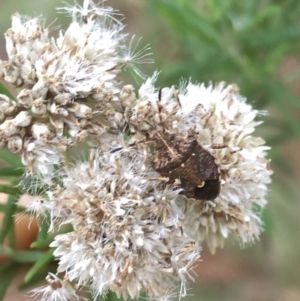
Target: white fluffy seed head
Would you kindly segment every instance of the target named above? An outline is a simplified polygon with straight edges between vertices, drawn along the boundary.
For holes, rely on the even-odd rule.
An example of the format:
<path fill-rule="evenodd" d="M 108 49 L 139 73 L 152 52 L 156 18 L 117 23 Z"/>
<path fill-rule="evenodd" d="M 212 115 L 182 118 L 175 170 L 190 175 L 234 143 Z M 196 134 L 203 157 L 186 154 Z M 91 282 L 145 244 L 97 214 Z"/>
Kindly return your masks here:
<path fill-rule="evenodd" d="M 11 28 L 5 34 L 8 61 L 0 61 L 0 75 L 7 82 L 22 89 L 18 96 L 16 102 L 5 96 L 0 96 L 0 129 L 4 144 L 8 137 L 17 133 L 20 127 L 26 127 L 26 133 L 23 146 L 38 139 L 39 151 L 28 155 L 25 149 L 21 150 L 23 158 L 30 158 L 29 162 L 34 167 L 41 166 L 43 159 L 51 147 L 51 152 L 57 147 L 57 156 L 62 148 L 68 148 L 85 139 L 100 145 L 106 145 L 101 140 L 101 135 L 110 130 L 114 131 L 122 126 L 122 113 L 119 99 L 120 87 L 120 80 L 117 76 L 124 64 L 125 35 L 123 31 L 123 25 L 115 16 L 115 11 L 102 5 L 98 6 L 91 1 L 85 1 L 83 7 L 77 6 L 64 9 L 72 15 L 72 21 L 65 32 L 60 32 L 58 37 L 51 37 L 43 19 L 39 18 L 25 18 L 17 13 L 13 15 Z M 47 127 L 46 132 L 40 128 L 42 123 Z M 43 153 L 44 148 L 44 153 L 41 158 L 33 158 L 37 155 Z"/>
<path fill-rule="evenodd" d="M 95 295 L 102 295 L 108 289 L 112 290 L 119 296 L 137 298 L 141 292 L 145 292 L 149 297 L 160 296 L 164 295 L 167 289 L 177 281 L 182 282 L 182 291 L 186 286 L 186 280 L 192 265 L 199 257 L 199 248 L 192 240 L 182 233 L 181 222 L 183 218 L 183 213 L 177 203 L 178 190 L 165 186 L 165 181 L 154 171 L 149 167 L 141 171 L 144 164 L 143 152 L 134 149 L 130 152 L 104 153 L 97 153 L 91 157 L 89 162 L 78 162 L 72 167 L 67 169 L 62 178 L 64 188 L 58 188 L 50 196 L 50 200 L 54 205 L 55 211 L 50 212 L 55 219 L 72 224 L 74 231 L 57 236 L 51 246 L 56 247 L 55 256 L 60 260 L 58 271 L 66 273 L 69 279 L 76 281 L 81 285 L 90 285 Z"/>

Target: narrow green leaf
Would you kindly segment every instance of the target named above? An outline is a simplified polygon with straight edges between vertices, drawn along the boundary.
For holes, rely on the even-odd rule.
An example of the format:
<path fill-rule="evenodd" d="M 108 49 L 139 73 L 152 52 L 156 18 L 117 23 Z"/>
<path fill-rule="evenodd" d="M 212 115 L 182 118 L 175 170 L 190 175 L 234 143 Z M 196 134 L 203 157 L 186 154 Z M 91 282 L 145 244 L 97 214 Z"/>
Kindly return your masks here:
<path fill-rule="evenodd" d="M 44 252 L 36 251 L 21 251 L 15 250 L 6 246 L 2 245 L 0 245 L 0 254 L 8 256 L 10 259 L 16 262 L 21 263 L 29 263 L 36 262 L 40 257 L 43 253 Z"/>
<path fill-rule="evenodd" d="M 30 248 L 39 248 L 48 247 L 51 242 L 53 241 L 53 237 L 48 237 L 50 238 L 47 238 L 43 240 L 39 240 L 35 241 L 32 243 L 31 242 Z"/>
<path fill-rule="evenodd" d="M 7 236 L 8 240 L 8 243 L 11 248 L 16 248 L 16 244 L 15 229 L 15 223 L 12 223 Z"/>
<path fill-rule="evenodd" d="M 0 185 L 0 192 L 12 195 L 17 196 L 21 195 L 22 193 L 19 188 L 7 185 Z"/>
<path fill-rule="evenodd" d="M 53 253 L 55 249 L 49 249 L 42 255 L 40 257 L 35 263 L 31 269 L 28 272 L 25 277 L 25 281 L 26 283 L 32 280 L 41 270 L 43 268 L 54 259 L 53 254 Z"/>
<path fill-rule="evenodd" d="M 49 228 L 50 223 L 49 218 L 48 216 L 44 218 L 40 227 L 39 234 L 38 232 L 37 241 L 35 242 L 42 241 L 43 241 L 47 239 Z"/>
<path fill-rule="evenodd" d="M 263 26 L 263 24 L 260 24 L 266 21 L 266 19 L 276 19 L 280 16 L 281 10 L 282 8 L 278 5 L 271 5 L 271 4 L 262 9 L 258 10 L 257 8 L 256 10 L 256 14 L 252 16 L 251 21 L 251 25 L 256 27 Z M 258 8 L 258 7 L 259 6 L 255 7 Z"/>
<path fill-rule="evenodd" d="M 0 176 L 7 177 L 21 177 L 24 173 L 24 169 L 20 168 L 17 169 L 13 167 L 8 167 L 4 168 L 0 168 Z"/>
<path fill-rule="evenodd" d="M 0 149 L 0 158 L 5 162 L 11 166 L 14 167 L 19 167 L 23 166 L 21 162 L 21 160 L 17 155 L 6 149 L 2 149 L 1 151 Z"/>
<path fill-rule="evenodd" d="M 19 197 L 10 195 L 6 204 L 5 205 L 4 217 L 0 231 L 0 243 L 2 243 L 9 232 L 14 223 L 14 219 L 13 215 L 15 212 L 16 204 L 18 200 L 18 198 Z M 1 188 L 0 190 L 1 192 Z"/>
<path fill-rule="evenodd" d="M 4 300 L 5 295 L 8 288 L 11 282 L 15 276 L 18 272 L 21 267 L 21 265 L 16 264 L 12 262 L 8 262 L 10 263 L 5 266 L 6 268 L 3 270 L 1 270 L 0 277 L 0 300 Z"/>
<path fill-rule="evenodd" d="M 218 46 L 220 46 L 220 42 L 221 38 L 220 33 L 215 29 L 213 24 L 211 23 L 209 17 L 208 19 L 206 15 L 201 15 L 200 12 L 195 11 L 193 7 L 189 5 L 182 12 L 182 17 L 185 18 L 189 17 L 188 22 L 188 26 L 193 29 L 195 30 L 195 35 L 200 34 L 200 37 L 204 39 L 211 45 Z"/>
<path fill-rule="evenodd" d="M 155 7 L 155 10 L 159 12 L 165 21 L 169 22 L 171 29 L 176 32 L 177 35 L 184 37 L 188 34 L 192 34 L 198 36 L 202 41 L 219 48 L 220 42 L 219 44 L 220 37 L 218 33 L 213 26 L 209 18 L 203 14 L 202 15 L 198 12 L 185 1 L 185 5 L 180 5 L 174 1 L 160 0 L 152 0 L 152 1 L 147 2 Z"/>
<path fill-rule="evenodd" d="M 252 37 L 252 46 L 256 47 L 260 49 L 267 48 L 271 49 L 270 48 L 281 44 L 284 43 L 290 43 L 300 35 L 300 28 L 299 24 L 294 24 L 290 25 L 286 24 L 282 24 L 278 23 L 281 25 L 275 27 L 275 26 L 269 29 L 265 29 L 260 31 L 260 32 L 256 37 L 254 40 Z"/>
<path fill-rule="evenodd" d="M 26 208 L 21 206 L 17 205 L 15 208 L 14 212 L 17 213 L 31 214 L 28 212 L 26 212 Z M 6 204 L 2 203 L 0 203 L 0 212 L 4 212 L 6 209 Z"/>

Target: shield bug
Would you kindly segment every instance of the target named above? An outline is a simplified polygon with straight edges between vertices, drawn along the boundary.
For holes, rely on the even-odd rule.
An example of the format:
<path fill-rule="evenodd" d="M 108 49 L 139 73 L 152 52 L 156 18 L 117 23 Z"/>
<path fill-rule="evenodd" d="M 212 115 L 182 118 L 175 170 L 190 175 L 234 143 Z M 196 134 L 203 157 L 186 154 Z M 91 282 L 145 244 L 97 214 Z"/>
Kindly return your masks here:
<path fill-rule="evenodd" d="M 152 154 L 151 164 L 154 170 L 164 177 L 168 178 L 168 183 L 178 187 L 182 188 L 181 194 L 198 200 L 213 200 L 220 194 L 220 172 L 213 156 L 199 144 L 196 138 L 195 133 L 191 130 L 189 134 L 185 136 L 178 134 L 169 133 L 163 119 L 168 118 L 162 113 L 164 109 L 161 103 L 162 90 L 159 90 L 157 104 L 159 120 L 159 127 L 149 123 L 145 118 L 135 118 L 133 122 L 129 122 L 128 126 L 135 129 L 136 132 L 140 132 L 145 138 L 145 140 L 138 141 L 129 145 L 131 147 L 135 145 L 144 145 L 144 150 L 146 145 L 153 145 L 155 148 Z M 141 130 L 143 124 L 147 124 L 152 132 L 151 136 L 145 130 Z M 180 108 L 182 108 L 178 91 L 175 91 L 175 98 Z M 147 151 L 144 151 L 146 163 L 147 159 Z"/>
<path fill-rule="evenodd" d="M 162 175 L 169 178 L 169 183 L 174 183 L 179 180 L 180 186 L 183 189 L 181 194 L 190 198 L 194 198 L 200 200 L 211 200 L 216 198 L 220 192 L 220 172 L 213 156 L 199 144 L 194 136 L 190 135 L 183 137 L 166 133 L 157 133 L 155 137 L 155 143 L 156 145 L 152 160 L 152 165 L 155 170 Z"/>

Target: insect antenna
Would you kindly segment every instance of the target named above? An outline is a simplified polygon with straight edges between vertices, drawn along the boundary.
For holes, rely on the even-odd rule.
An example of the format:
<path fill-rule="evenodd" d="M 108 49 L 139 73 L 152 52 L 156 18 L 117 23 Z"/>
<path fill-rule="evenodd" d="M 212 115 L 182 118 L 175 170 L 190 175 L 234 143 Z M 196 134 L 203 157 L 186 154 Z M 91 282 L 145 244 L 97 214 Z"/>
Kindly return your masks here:
<path fill-rule="evenodd" d="M 182 108 L 181 102 L 179 96 L 179 90 L 175 90 L 174 92 L 174 96 L 180 108 Z"/>
<path fill-rule="evenodd" d="M 158 109 L 159 117 L 160 121 L 160 125 L 162 126 L 163 132 L 165 132 L 165 127 L 163 125 L 164 124 L 162 118 L 162 108 L 163 108 L 161 104 L 162 94 L 162 88 L 159 88 L 158 95 L 157 105 Z"/>

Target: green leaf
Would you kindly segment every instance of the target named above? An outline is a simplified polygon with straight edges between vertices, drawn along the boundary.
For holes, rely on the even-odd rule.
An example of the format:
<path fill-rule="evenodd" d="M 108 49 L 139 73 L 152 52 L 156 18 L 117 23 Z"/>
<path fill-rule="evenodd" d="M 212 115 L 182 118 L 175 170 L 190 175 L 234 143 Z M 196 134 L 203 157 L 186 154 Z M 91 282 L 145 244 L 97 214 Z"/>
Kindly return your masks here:
<path fill-rule="evenodd" d="M 22 193 L 19 188 L 7 185 L 0 185 L 0 192 L 8 194 L 15 196 L 18 196 L 22 194 Z"/>
<path fill-rule="evenodd" d="M 36 262 L 40 257 L 43 253 L 44 252 L 36 251 L 23 251 L 15 250 L 9 247 L 2 245 L 0 245 L 0 254 L 8 256 L 10 259 L 16 262 L 21 263 L 29 263 Z"/>
<path fill-rule="evenodd" d="M 197 13 L 193 7 L 189 6 L 187 2 L 183 3 L 186 5 L 181 5 L 172 0 L 173 1 L 163 0 L 151 0 L 149 3 L 154 6 L 156 11 L 159 11 L 165 21 L 169 22 L 171 29 L 176 32 L 177 35 L 184 37 L 188 35 L 193 34 L 210 45 L 219 46 L 220 44 L 220 38 L 219 34 L 215 29 L 211 22 L 209 17 L 204 14 Z"/>
<path fill-rule="evenodd" d="M 279 45 L 282 43 L 288 43 L 293 41 L 293 40 L 298 38 L 300 34 L 300 28 L 299 24 L 287 26 L 282 24 L 280 25 L 270 29 L 261 30 L 259 34 L 258 35 L 257 34 L 255 39 L 252 39 L 252 43 L 251 41 L 253 47 L 257 47 L 258 49 L 269 48 Z"/>
<path fill-rule="evenodd" d="M 15 223 L 12 223 L 7 236 L 8 240 L 8 243 L 11 248 L 16 248 L 16 244 L 15 229 Z"/>
<path fill-rule="evenodd" d="M 34 241 L 35 242 L 31 243 L 30 248 L 41 248 L 48 247 L 51 242 L 53 241 L 53 237 L 48 237 L 47 239 Z"/>
<path fill-rule="evenodd" d="M 36 243 L 38 243 L 38 241 L 43 241 L 47 239 L 48 235 L 49 228 L 50 222 L 50 218 L 48 216 L 43 219 L 43 220 L 38 234 Z"/>
<path fill-rule="evenodd" d="M 259 7 L 256 7 L 256 12 L 255 13 L 252 17 L 251 21 L 251 26 L 256 27 L 260 26 L 264 26 L 264 24 L 259 24 L 266 21 L 266 19 L 275 19 L 279 17 L 281 12 L 281 7 L 278 5 L 271 5 L 271 4 L 260 10 L 257 9 Z"/>
<path fill-rule="evenodd" d="M 0 168 L 0 176 L 7 177 L 20 177 L 24 174 L 24 170 L 23 168 L 19 168 L 17 169 L 14 167 L 7 167 L 5 168 Z"/>
<path fill-rule="evenodd" d="M 9 164 L 10 166 L 15 167 L 19 167 L 23 166 L 21 162 L 21 160 L 17 155 L 6 149 L 2 149 L 1 151 L 0 149 L 0 158 L 5 162 Z"/>
<path fill-rule="evenodd" d="M 25 277 L 25 281 L 26 283 L 30 281 L 49 263 L 54 260 L 53 253 L 55 249 L 50 249 L 43 253 L 40 257 L 35 263 L 31 269 L 28 272 Z"/>
<path fill-rule="evenodd" d="M 16 204 L 18 200 L 18 198 L 19 197 L 10 195 L 6 204 L 5 205 L 4 217 L 0 231 L 0 243 L 2 243 L 9 232 L 14 223 L 14 219 L 13 215 L 15 212 Z M 1 187 L 0 190 L 1 192 Z"/>
<path fill-rule="evenodd" d="M 5 263 L 0 266 L 0 300 L 4 300 L 5 295 L 8 288 L 11 282 L 15 276 L 18 272 L 21 267 L 21 265 L 15 263 L 10 261 L 10 262 Z"/>
<path fill-rule="evenodd" d="M 15 208 L 14 212 L 17 213 L 31 214 L 28 212 L 26 212 L 26 208 L 21 206 L 17 205 Z M 0 211 L 3 212 L 6 210 L 6 204 L 2 203 L 0 203 Z"/>

